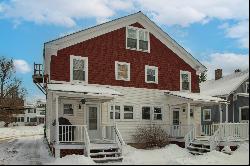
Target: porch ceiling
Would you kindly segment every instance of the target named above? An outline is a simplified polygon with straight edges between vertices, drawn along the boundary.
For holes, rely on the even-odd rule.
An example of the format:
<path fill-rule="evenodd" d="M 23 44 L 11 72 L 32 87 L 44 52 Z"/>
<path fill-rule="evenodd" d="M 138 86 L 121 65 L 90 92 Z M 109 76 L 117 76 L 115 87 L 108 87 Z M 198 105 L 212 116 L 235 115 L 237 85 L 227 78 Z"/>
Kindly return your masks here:
<path fill-rule="evenodd" d="M 164 93 L 165 95 L 177 98 L 181 100 L 184 100 L 183 103 L 187 102 L 195 104 L 212 104 L 227 103 L 227 101 L 223 99 L 215 97 L 212 97 L 207 95 L 203 95 L 199 93 L 182 92 L 178 91 L 165 91 Z"/>

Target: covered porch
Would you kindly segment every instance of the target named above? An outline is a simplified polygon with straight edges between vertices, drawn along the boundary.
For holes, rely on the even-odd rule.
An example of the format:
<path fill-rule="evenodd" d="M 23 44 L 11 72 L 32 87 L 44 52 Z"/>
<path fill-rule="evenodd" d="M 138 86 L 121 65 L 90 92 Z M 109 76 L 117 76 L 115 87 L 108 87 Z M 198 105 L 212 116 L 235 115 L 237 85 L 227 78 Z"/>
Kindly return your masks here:
<path fill-rule="evenodd" d="M 91 149 L 103 149 L 108 146 L 108 148 L 115 148 L 120 149 L 124 142 L 118 129 L 115 122 L 111 124 L 105 122 L 102 117 L 107 108 L 105 103 L 110 102 L 116 97 L 122 96 L 122 94 L 112 89 L 104 87 L 91 86 L 66 84 L 48 84 L 48 91 L 53 99 L 51 104 L 53 112 L 51 122 L 49 128 L 50 132 L 49 139 L 52 143 L 55 148 L 55 157 L 60 157 L 62 153 L 61 150 L 72 149 L 77 149 L 82 150 L 84 155 L 91 156 Z"/>

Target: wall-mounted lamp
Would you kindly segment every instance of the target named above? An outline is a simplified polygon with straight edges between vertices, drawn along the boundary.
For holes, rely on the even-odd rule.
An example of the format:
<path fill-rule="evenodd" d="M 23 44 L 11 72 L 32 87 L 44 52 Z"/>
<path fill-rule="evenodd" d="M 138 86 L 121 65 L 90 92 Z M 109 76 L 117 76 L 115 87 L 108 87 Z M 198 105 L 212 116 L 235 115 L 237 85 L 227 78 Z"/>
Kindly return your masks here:
<path fill-rule="evenodd" d="M 81 104 L 80 103 L 79 105 L 79 109 L 81 109 L 81 105 L 82 104 L 85 104 L 86 103 L 86 99 L 84 98 L 80 100 L 80 101 Z"/>

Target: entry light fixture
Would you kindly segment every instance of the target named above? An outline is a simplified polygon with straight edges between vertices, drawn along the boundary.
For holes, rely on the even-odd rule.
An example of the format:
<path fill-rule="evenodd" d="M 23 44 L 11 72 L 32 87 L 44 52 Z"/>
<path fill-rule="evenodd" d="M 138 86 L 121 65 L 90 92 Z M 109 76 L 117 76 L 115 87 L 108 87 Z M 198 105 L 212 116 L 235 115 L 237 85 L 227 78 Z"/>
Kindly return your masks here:
<path fill-rule="evenodd" d="M 87 103 L 86 102 L 86 99 L 84 98 L 79 101 L 83 104 Z"/>

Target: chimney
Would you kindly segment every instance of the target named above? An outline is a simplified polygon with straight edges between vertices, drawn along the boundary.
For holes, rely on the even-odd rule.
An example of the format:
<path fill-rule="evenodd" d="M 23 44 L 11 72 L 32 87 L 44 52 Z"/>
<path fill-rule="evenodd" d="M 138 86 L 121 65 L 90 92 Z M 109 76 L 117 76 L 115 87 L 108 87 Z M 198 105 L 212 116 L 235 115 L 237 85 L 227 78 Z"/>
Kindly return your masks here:
<path fill-rule="evenodd" d="M 223 69 L 216 69 L 215 72 L 215 80 L 217 80 L 221 79 L 223 75 L 222 70 Z"/>

